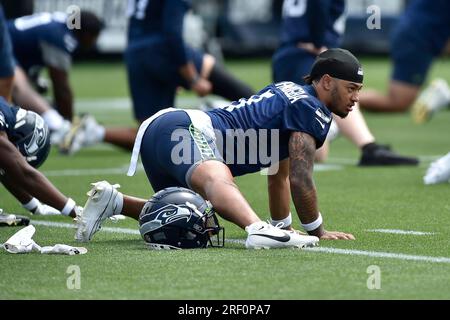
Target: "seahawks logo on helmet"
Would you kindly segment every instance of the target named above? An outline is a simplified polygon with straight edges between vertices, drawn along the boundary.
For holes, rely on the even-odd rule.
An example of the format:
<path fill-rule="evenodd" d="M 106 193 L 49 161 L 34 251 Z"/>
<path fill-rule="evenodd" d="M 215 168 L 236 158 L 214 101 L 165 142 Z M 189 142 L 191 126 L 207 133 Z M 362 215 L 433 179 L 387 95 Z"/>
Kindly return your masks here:
<path fill-rule="evenodd" d="M 156 211 L 144 214 L 141 218 L 145 220 L 145 216 L 151 214 L 152 216 L 151 220 L 145 223 L 145 227 L 148 231 L 152 231 L 160 228 L 165 225 L 176 221 L 180 219 L 184 219 L 187 221 L 192 217 L 192 213 L 189 209 L 170 204 L 166 206 L 161 208 L 156 210 Z"/>
<path fill-rule="evenodd" d="M 16 121 L 10 137 L 11 142 L 13 142 L 31 166 L 38 168 L 46 159 L 50 150 L 50 140 L 48 128 L 41 116 L 32 111 L 28 111 L 23 109 L 19 109 L 16 115 Z"/>
<path fill-rule="evenodd" d="M 34 131 L 32 136 L 29 142 L 24 144 L 25 151 L 26 151 L 28 155 L 32 155 L 36 154 L 40 147 L 41 146 L 45 143 L 45 140 L 47 135 L 44 121 L 41 117 L 37 117 L 36 119 Z"/>

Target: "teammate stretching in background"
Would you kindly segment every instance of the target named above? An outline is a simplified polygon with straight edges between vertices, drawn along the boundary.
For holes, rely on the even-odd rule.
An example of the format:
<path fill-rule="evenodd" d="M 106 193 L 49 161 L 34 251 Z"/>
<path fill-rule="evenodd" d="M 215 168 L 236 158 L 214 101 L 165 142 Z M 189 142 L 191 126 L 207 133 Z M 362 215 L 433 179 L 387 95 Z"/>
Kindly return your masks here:
<path fill-rule="evenodd" d="M 52 143 L 59 144 L 70 128 L 70 122 L 73 117 L 73 93 L 69 81 L 69 73 L 72 61 L 72 56 L 77 49 L 87 50 L 95 44 L 103 25 L 99 18 L 87 11 L 80 11 L 80 29 L 69 29 L 67 21 L 68 15 L 62 12 L 50 13 L 40 13 L 8 21 L 8 26 L 14 50 L 14 55 L 18 65 L 16 67 L 13 94 L 14 103 L 42 115 L 52 133 Z M 30 83 L 28 75 L 31 70 L 46 67 L 52 81 L 54 98 L 56 109 L 52 108 L 48 102 L 34 90 Z"/>
<path fill-rule="evenodd" d="M 444 79 L 436 79 L 431 84 L 414 103 L 425 80 L 433 60 L 439 56 L 445 47 L 450 36 L 450 20 L 448 16 L 450 9 L 450 0 L 436 0 L 432 1 L 420 0 L 411 0 L 406 10 L 399 19 L 398 23 L 392 37 L 391 46 L 391 57 L 393 61 L 393 69 L 387 95 L 382 94 L 373 90 L 365 90 L 361 92 L 360 101 L 361 108 L 369 111 L 380 112 L 403 112 L 408 110 L 413 103 L 413 116 L 416 122 L 421 123 L 430 118 L 433 113 L 447 106 L 450 102 L 450 90 L 447 83 Z"/>
<path fill-rule="evenodd" d="M 176 91 L 180 86 L 193 91 L 200 96 L 214 94 L 231 101 L 250 97 L 254 92 L 251 88 L 234 77 L 215 61 L 214 57 L 189 47 L 183 40 L 182 36 L 184 16 L 190 8 L 189 1 L 179 0 L 153 0 L 143 1 L 129 0 L 128 5 L 129 28 L 128 33 L 128 44 L 125 54 L 125 61 L 128 73 L 128 79 L 133 105 L 135 119 L 140 123 L 160 110 L 165 108 L 174 106 Z M 82 119 L 84 132 L 79 130 L 68 137 L 63 151 L 70 154 L 74 153 L 82 147 L 101 142 L 107 142 L 131 150 L 137 133 L 137 128 L 123 128 L 115 129 L 99 127 L 91 116 L 87 116 Z"/>

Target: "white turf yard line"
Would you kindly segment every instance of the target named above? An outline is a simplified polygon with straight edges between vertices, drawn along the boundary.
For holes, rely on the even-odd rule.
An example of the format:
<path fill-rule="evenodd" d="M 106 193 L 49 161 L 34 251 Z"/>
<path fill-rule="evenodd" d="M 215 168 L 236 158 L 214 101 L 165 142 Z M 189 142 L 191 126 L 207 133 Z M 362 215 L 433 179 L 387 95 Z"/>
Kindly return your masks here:
<path fill-rule="evenodd" d="M 416 235 L 420 236 L 427 235 L 434 235 L 437 233 L 431 232 L 411 231 L 407 230 L 391 229 L 368 229 L 370 230 L 365 230 L 369 232 L 386 233 L 391 234 L 410 235 Z"/>
<path fill-rule="evenodd" d="M 54 170 L 47 170 L 42 172 L 48 177 L 71 176 L 81 176 L 104 175 L 108 174 L 115 175 L 122 175 L 120 174 L 126 175 L 129 165 L 127 164 L 120 167 L 114 168 L 108 168 L 86 169 L 76 169 Z M 137 171 L 144 171 L 142 164 L 138 164 Z"/>
<path fill-rule="evenodd" d="M 112 168 L 85 169 L 75 169 L 53 170 L 47 170 L 42 172 L 48 177 L 71 176 L 81 176 L 104 175 L 108 174 L 115 175 L 126 175 L 128 170 L 129 164 L 127 164 L 120 167 Z M 340 165 L 326 164 L 317 164 L 313 167 L 315 172 L 330 171 L 342 170 L 344 168 Z M 137 171 L 144 171 L 142 164 L 138 164 Z"/>
<path fill-rule="evenodd" d="M 336 254 L 347 255 L 355 255 L 366 256 L 376 258 L 385 258 L 402 260 L 415 261 L 429 262 L 438 263 L 450 263 L 450 258 L 446 257 L 419 256 L 406 254 L 396 253 L 380 252 L 370 251 L 354 250 L 333 248 L 321 247 L 317 247 L 313 248 L 306 248 L 302 250 L 313 252 L 319 252 Z"/>
<path fill-rule="evenodd" d="M 109 110 L 107 111 L 116 110 L 129 110 L 131 114 L 131 106 L 132 106 L 130 98 L 126 97 L 120 98 L 105 98 L 93 99 L 95 98 L 89 99 L 77 99 L 75 102 L 75 109 L 79 112 L 92 112 L 92 110 L 102 110 L 100 111 Z"/>
<path fill-rule="evenodd" d="M 106 168 L 100 169 L 102 168 L 94 169 L 78 169 L 56 170 L 51 170 L 45 171 L 43 172 L 45 176 L 49 177 L 72 176 L 85 176 L 100 175 L 104 175 L 108 174 L 113 175 L 126 174 L 127 170 L 122 167 L 120 168 Z"/>
<path fill-rule="evenodd" d="M 75 107 L 78 112 L 87 112 L 91 113 L 93 110 L 100 111 L 123 110 L 128 111 L 132 114 L 132 103 L 130 97 L 118 97 L 116 98 L 107 98 L 77 99 L 75 102 Z M 203 99 L 193 96 L 191 97 L 188 96 L 184 97 L 177 97 L 175 102 L 175 106 L 182 108 L 186 108 L 190 107 L 199 106 L 203 103 Z"/>
<path fill-rule="evenodd" d="M 315 172 L 330 171 L 335 171 L 342 170 L 344 167 L 341 165 L 334 164 L 328 163 L 322 164 L 324 163 L 316 163 L 318 164 L 314 164 L 314 170 Z"/>
<path fill-rule="evenodd" d="M 95 168 L 77 169 L 51 170 L 46 170 L 42 172 L 48 177 L 71 176 L 81 176 L 104 175 L 119 175 L 127 173 L 129 164 L 122 165 L 124 166 L 113 168 L 101 168 L 93 169 Z M 355 160 L 340 158 L 329 159 L 330 163 L 320 164 L 314 164 L 314 171 L 317 172 L 334 171 L 343 170 L 345 165 L 354 165 L 356 164 Z M 96 150 L 104 149 L 109 151 L 113 149 L 107 145 L 99 145 L 95 146 Z M 140 162 L 136 171 L 144 171 L 143 167 Z"/>
<path fill-rule="evenodd" d="M 31 220 L 30 224 L 43 226 L 48 227 L 66 228 L 75 229 L 76 225 L 73 223 L 64 223 L 47 221 L 37 220 Z M 108 227 L 102 227 L 102 231 L 113 233 L 129 234 L 140 235 L 140 234 L 139 230 L 135 229 L 124 228 Z"/>
<path fill-rule="evenodd" d="M 314 248 L 308 248 L 302 249 L 308 252 L 327 253 L 334 254 L 358 256 L 365 256 L 375 258 L 382 258 L 412 261 L 439 263 L 446 263 L 450 264 L 450 257 L 441 257 L 423 256 L 395 253 L 368 251 L 332 248 L 326 247 L 316 247 Z M 74 229 L 76 227 L 74 224 L 37 220 L 32 220 L 31 224 L 49 227 L 70 228 Z M 126 228 L 102 227 L 102 231 L 116 233 L 139 235 L 140 234 L 138 230 Z M 227 242 L 240 244 L 244 244 L 246 240 L 240 239 L 227 239 Z"/>
<path fill-rule="evenodd" d="M 108 174 L 112 175 L 116 175 L 127 174 L 129 164 L 122 165 L 124 166 L 113 168 L 101 168 L 93 169 L 95 168 L 77 169 L 51 170 L 47 170 L 43 171 L 44 175 L 49 177 L 70 176 L 81 176 L 104 175 Z M 314 171 L 317 172 L 334 171 L 343 170 L 345 165 L 356 165 L 356 160 L 352 159 L 338 158 L 330 158 L 329 163 L 321 164 L 314 164 Z M 104 149 L 109 151 L 114 149 L 106 145 L 98 145 L 100 146 L 95 146 L 96 150 Z M 143 171 L 143 167 L 140 162 L 136 171 Z M 427 158 L 437 159 L 440 156 L 431 156 Z M 426 157 L 424 155 L 421 159 Z"/>
<path fill-rule="evenodd" d="M 356 165 L 359 159 L 360 158 L 353 158 L 355 159 L 347 158 L 334 157 L 330 157 L 327 159 L 327 163 L 332 163 L 336 165 L 348 165 L 352 166 Z M 420 166 L 426 166 L 430 163 L 440 158 L 445 155 L 418 155 L 417 157 L 419 158 L 420 162 Z"/>

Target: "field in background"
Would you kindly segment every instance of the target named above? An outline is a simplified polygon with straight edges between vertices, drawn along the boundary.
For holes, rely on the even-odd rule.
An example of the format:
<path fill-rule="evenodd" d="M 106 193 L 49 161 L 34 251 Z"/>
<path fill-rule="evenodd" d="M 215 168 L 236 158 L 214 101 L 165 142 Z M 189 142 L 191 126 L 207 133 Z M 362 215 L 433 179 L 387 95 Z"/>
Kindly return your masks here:
<path fill-rule="evenodd" d="M 396 115 L 366 114 L 367 122 L 380 143 L 387 143 L 400 153 L 418 156 L 423 160 L 419 167 L 381 168 L 360 168 L 355 166 L 360 152 L 341 136 L 332 143 L 330 157 L 326 165 L 318 166 L 315 177 L 321 211 L 328 229 L 350 232 L 356 236 L 356 241 L 322 241 L 319 248 L 307 251 L 289 250 L 247 251 L 242 244 L 246 233 L 229 223 L 223 221 L 229 241 L 224 249 L 191 250 L 172 252 L 148 251 L 137 233 L 137 222 L 130 219 L 116 223 L 108 222 L 104 225 L 113 229 L 100 231 L 91 243 L 85 244 L 89 251 L 85 256 L 47 256 L 38 254 L 12 255 L 0 250 L 0 299 L 278 299 L 450 299 L 450 254 L 449 250 L 450 228 L 450 185 L 423 186 L 422 178 L 430 161 L 450 151 L 450 112 L 445 111 L 423 126 L 414 126 L 408 114 Z M 72 158 L 61 156 L 54 150 L 42 170 L 58 188 L 82 205 L 92 182 L 104 179 L 121 185 L 124 193 L 146 198 L 153 194 L 142 169 L 133 179 L 124 175 L 130 158 L 128 153 L 112 147 L 102 146 L 84 150 Z M 124 69 L 121 63 L 87 63 L 75 65 L 71 78 L 77 99 L 77 112 L 92 112 L 103 124 L 117 126 L 133 124 Z M 41 245 L 65 244 L 78 245 L 73 239 L 75 229 L 67 228 L 72 221 L 63 217 L 31 217 L 36 223 L 35 241 Z M 230 61 L 227 65 L 234 74 L 258 89 L 270 83 L 270 60 L 265 60 Z M 237 179 L 239 186 L 258 214 L 264 219 L 268 218 L 267 186 L 264 176 L 255 174 Z M 365 86 L 384 90 L 390 72 L 387 59 L 362 59 L 365 70 Z M 23 210 L 4 188 L 0 186 L 0 207 L 9 212 L 24 214 Z M 81 274 L 81 289 L 73 290 L 67 288 L 68 266 L 79 266 Z M 429 78 L 439 76 L 450 82 L 450 59 L 436 63 Z M 371 270 L 370 266 L 378 266 L 381 276 L 380 289 L 370 290 L 367 284 Z M 193 107 L 202 102 L 193 95 L 182 93 L 177 102 L 179 106 Z M 5 241 L 19 228 L 0 228 L 0 243 Z M 424 233 L 399 233 L 402 231 L 415 231 Z M 398 233 L 384 233 L 393 228 Z M 298 217 L 293 218 L 298 226 Z"/>

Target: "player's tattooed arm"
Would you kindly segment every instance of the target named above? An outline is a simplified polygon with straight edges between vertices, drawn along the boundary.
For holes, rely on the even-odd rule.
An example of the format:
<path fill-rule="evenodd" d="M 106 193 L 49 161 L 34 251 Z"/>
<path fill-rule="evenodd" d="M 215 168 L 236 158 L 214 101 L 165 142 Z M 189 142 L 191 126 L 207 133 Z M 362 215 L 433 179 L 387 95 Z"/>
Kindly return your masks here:
<path fill-rule="evenodd" d="M 289 144 L 289 158 L 290 160 L 289 175 L 291 194 L 296 210 L 302 223 L 305 224 L 315 221 L 318 217 L 319 213 L 316 190 L 313 178 L 313 168 L 316 149 L 316 143 L 313 137 L 306 133 L 300 132 L 293 132 L 290 137 Z M 308 233 L 319 237 L 323 235 L 324 230 L 322 226 Z"/>

